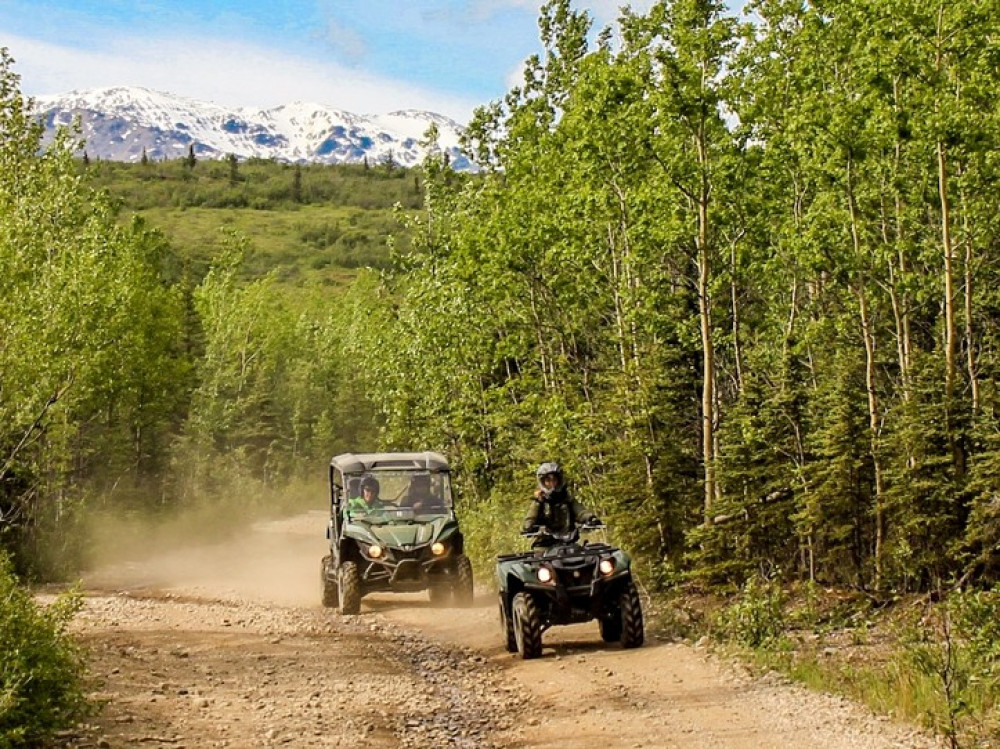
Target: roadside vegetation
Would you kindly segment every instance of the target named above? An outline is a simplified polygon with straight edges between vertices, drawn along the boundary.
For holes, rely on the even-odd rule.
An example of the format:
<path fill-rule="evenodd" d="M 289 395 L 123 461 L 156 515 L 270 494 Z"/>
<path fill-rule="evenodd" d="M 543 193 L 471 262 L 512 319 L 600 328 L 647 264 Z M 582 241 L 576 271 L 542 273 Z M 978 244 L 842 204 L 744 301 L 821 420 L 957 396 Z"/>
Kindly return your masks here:
<path fill-rule="evenodd" d="M 1000 612 L 1000 589 L 954 591 L 942 600 L 914 594 L 881 603 L 859 592 L 808 585 L 780 585 L 759 580 L 747 582 L 739 596 L 728 602 L 718 597 L 675 594 L 660 605 L 676 607 L 658 623 L 665 635 L 709 637 L 720 651 L 739 658 L 758 674 L 776 672 L 811 688 L 842 695 L 867 705 L 876 713 L 929 728 L 945 738 L 952 747 L 992 747 L 1000 730 L 1000 638 L 997 631 Z"/>
<path fill-rule="evenodd" d="M 40 605 L 15 577 L 8 554 L 0 551 L 0 684 L 0 747 L 38 746 L 58 729 L 68 726 L 87 715 L 90 706 L 86 698 L 85 681 L 85 653 L 66 632 L 82 601 L 77 594 L 65 594 L 49 605 Z"/>
<path fill-rule="evenodd" d="M 447 453 L 457 470 L 465 529 L 483 581 L 495 553 L 518 543 L 516 529 L 539 461 L 563 460 L 580 498 L 611 524 L 617 542 L 633 552 L 664 624 L 748 647 L 767 666 L 861 698 L 897 716 L 925 716 L 958 747 L 997 739 L 996 618 L 1000 538 L 1000 353 L 1000 228 L 995 220 L 1000 188 L 996 3 L 830 2 L 812 6 L 757 0 L 757 25 L 741 25 L 710 0 L 678 0 L 621 19 L 621 45 L 590 35 L 589 20 L 563 0 L 552 0 L 540 14 L 543 54 L 527 60 L 524 83 L 474 116 L 465 145 L 483 173 L 460 176 L 434 156 L 416 173 L 381 165 L 337 169 L 258 163 L 80 164 L 67 137 L 41 156 L 6 58 L 0 107 L 0 257 L 7 272 L 0 279 L 0 539 L 23 573 L 70 574 L 85 556 L 77 530 L 94 508 L 125 506 L 173 514 L 194 501 L 219 501 L 235 488 L 261 496 L 315 476 L 317 504 L 328 457 L 342 450 L 429 448 Z M 688 614 L 683 601 L 701 596 L 706 610 Z"/>

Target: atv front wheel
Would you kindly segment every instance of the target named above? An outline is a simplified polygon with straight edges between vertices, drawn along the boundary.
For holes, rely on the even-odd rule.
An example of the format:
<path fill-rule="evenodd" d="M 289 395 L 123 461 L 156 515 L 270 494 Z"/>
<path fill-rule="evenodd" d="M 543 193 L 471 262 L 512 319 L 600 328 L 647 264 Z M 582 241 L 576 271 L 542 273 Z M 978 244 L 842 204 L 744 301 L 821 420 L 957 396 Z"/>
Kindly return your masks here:
<path fill-rule="evenodd" d="M 353 562 L 344 562 L 341 566 L 339 572 L 339 596 L 340 610 L 342 614 L 357 614 L 360 609 L 361 592 L 360 577 L 357 565 Z"/>
<path fill-rule="evenodd" d="M 505 640 L 505 645 L 507 652 L 513 653 L 518 651 L 518 645 L 515 633 L 512 618 L 507 616 L 502 595 L 499 598 L 499 619 L 503 636 Z"/>
<path fill-rule="evenodd" d="M 530 593 L 522 592 L 516 594 L 513 600 L 513 626 L 517 651 L 523 659 L 531 659 L 540 657 L 542 650 L 542 632 L 539 614 L 534 600 Z"/>
<path fill-rule="evenodd" d="M 474 595 L 473 571 L 470 559 L 464 553 L 456 559 L 456 579 L 453 590 L 454 603 L 458 606 L 468 606 L 472 604 Z"/>
<path fill-rule="evenodd" d="M 622 618 L 620 610 L 616 610 L 609 613 L 604 614 L 599 620 L 600 633 L 603 641 L 607 643 L 612 643 L 621 641 L 622 637 Z"/>
<path fill-rule="evenodd" d="M 329 565 L 331 560 L 331 556 L 325 556 L 321 562 L 321 581 L 322 605 L 327 608 L 332 608 L 337 606 L 339 601 L 339 595 L 337 583 L 329 578 Z"/>
<path fill-rule="evenodd" d="M 644 641 L 644 626 L 640 600 L 637 590 L 633 582 L 629 581 L 619 598 L 621 631 L 621 642 L 624 649 L 640 647 Z"/>

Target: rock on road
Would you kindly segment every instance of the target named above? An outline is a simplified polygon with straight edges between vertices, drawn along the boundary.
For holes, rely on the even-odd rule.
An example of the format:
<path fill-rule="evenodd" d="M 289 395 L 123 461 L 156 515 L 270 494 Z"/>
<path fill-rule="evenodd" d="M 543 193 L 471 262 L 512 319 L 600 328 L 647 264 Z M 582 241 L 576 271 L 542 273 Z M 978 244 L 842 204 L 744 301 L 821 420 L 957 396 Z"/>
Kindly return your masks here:
<path fill-rule="evenodd" d="M 318 568 L 325 546 L 325 514 L 316 512 L 259 524 L 235 540 L 158 555 L 145 561 L 103 568 L 84 578 L 85 606 L 73 627 L 91 653 L 94 693 L 104 708 L 79 730 L 62 737 L 68 747 L 430 747 L 554 749 L 704 747 L 763 749 L 794 746 L 839 749 L 931 748 L 940 745 L 913 729 L 879 718 L 842 699 L 820 695 L 771 679 L 755 679 L 689 645 L 648 640 L 644 647 L 628 651 L 602 644 L 594 623 L 549 630 L 542 659 L 524 662 L 503 650 L 493 594 L 482 588 L 472 608 L 432 608 L 425 594 L 367 596 L 360 615 L 343 617 L 319 605 Z"/>

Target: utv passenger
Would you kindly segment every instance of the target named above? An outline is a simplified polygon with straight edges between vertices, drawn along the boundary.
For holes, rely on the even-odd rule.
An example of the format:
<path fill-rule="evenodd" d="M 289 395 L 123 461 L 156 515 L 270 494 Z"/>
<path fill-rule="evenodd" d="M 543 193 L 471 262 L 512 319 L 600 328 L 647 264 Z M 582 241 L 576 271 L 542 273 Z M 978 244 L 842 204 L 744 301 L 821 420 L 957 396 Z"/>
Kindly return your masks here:
<path fill-rule="evenodd" d="M 417 474 L 411 478 L 405 505 L 419 511 L 431 512 L 443 509 L 444 505 L 439 492 L 432 485 L 430 474 Z"/>
<path fill-rule="evenodd" d="M 585 523 L 594 524 L 599 523 L 598 516 L 571 496 L 561 466 L 555 462 L 545 462 L 540 465 L 536 472 L 538 487 L 535 491 L 523 527 L 524 532 L 535 532 L 541 527 L 556 533 L 568 533 Z M 538 536 L 533 543 L 534 547 L 551 546 L 554 542 L 551 537 Z"/>

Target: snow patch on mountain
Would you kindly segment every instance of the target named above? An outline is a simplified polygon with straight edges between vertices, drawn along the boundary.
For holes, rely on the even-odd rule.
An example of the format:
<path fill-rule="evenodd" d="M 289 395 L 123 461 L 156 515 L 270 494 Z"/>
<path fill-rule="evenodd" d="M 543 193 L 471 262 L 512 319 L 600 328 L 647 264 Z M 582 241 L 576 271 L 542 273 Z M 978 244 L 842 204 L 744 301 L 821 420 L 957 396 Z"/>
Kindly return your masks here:
<path fill-rule="evenodd" d="M 144 151 L 150 160 L 182 158 L 192 147 L 197 157 L 218 159 L 234 153 L 239 159 L 262 158 L 295 163 L 381 163 L 390 158 L 397 164 L 411 167 L 422 162 L 427 150 L 422 144 L 431 123 L 438 127 L 438 147 L 447 153 L 455 169 L 472 171 L 476 168 L 459 150 L 461 126 L 449 118 L 431 112 L 403 110 L 382 115 L 361 115 L 312 102 L 295 102 L 271 108 L 232 108 L 138 87 L 117 87 L 76 91 L 35 99 L 36 110 L 44 120 L 47 140 L 53 137 L 58 126 L 68 126 L 79 119 L 87 153 L 92 158 L 138 162 Z"/>

